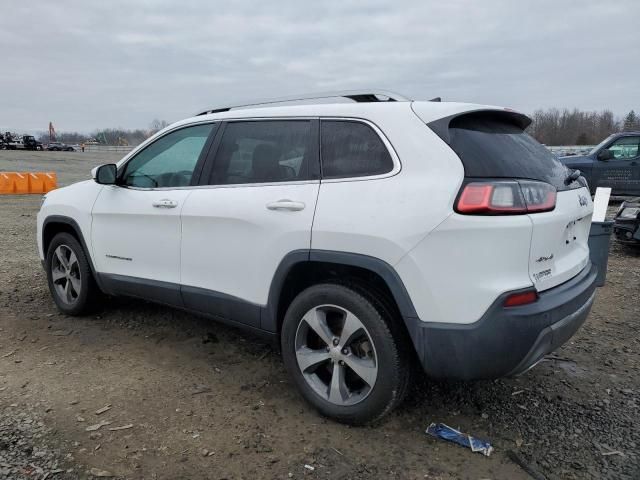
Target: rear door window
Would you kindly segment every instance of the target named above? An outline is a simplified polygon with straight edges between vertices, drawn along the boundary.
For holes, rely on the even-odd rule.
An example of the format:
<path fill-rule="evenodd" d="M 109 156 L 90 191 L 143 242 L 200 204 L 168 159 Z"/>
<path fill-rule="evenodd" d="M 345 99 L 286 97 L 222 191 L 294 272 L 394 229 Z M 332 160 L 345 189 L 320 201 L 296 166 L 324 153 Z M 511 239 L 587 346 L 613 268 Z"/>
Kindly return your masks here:
<path fill-rule="evenodd" d="M 394 166 L 392 158 L 387 148 L 378 134 L 367 124 L 355 121 L 325 120 L 321 122 L 321 147 L 322 171 L 323 179 L 370 176 L 384 174 L 392 171 Z"/>
<path fill-rule="evenodd" d="M 305 180 L 311 179 L 313 162 L 317 163 L 317 135 L 312 135 L 312 122 L 308 120 L 265 120 L 263 121 L 237 121 L 227 123 L 215 155 L 212 172 L 208 183 L 215 185 L 282 182 Z"/>
<path fill-rule="evenodd" d="M 581 183 L 575 182 L 569 186 L 564 183 L 569 173 L 566 167 L 559 162 L 550 151 L 525 132 L 521 127 L 509 122 L 507 118 L 503 118 L 484 112 L 464 115 L 453 119 L 449 125 L 450 146 L 457 154 L 463 163 L 466 176 L 476 178 L 518 178 L 544 181 L 562 190 L 581 187 Z"/>

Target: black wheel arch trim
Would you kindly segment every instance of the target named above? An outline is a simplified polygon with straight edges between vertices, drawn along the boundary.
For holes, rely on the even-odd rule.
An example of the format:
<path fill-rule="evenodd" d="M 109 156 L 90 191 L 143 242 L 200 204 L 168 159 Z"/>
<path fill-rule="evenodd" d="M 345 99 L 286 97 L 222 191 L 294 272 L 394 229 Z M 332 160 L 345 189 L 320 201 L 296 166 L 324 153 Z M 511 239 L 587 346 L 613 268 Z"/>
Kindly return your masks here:
<path fill-rule="evenodd" d="M 100 289 L 103 290 L 103 286 L 101 283 L 99 276 L 94 266 L 90 251 L 86 243 L 81 229 L 77 222 L 71 217 L 59 215 L 50 215 L 43 221 L 42 232 L 41 231 L 42 237 L 41 239 L 43 248 L 43 252 L 46 263 L 47 247 L 45 244 L 45 233 L 49 224 L 63 224 L 71 227 L 75 234 L 83 249 L 91 270 L 93 276 Z"/>
<path fill-rule="evenodd" d="M 261 328 L 268 331 L 277 332 L 279 327 L 278 318 L 279 300 L 285 280 L 293 267 L 303 262 L 319 262 L 358 267 L 372 272 L 381 277 L 389 289 L 403 318 L 418 316 L 404 284 L 395 269 L 386 262 L 378 258 L 366 255 L 348 252 L 313 249 L 306 250 L 302 249 L 290 252 L 281 261 L 273 277 L 269 291 L 268 302 L 261 312 Z"/>
<path fill-rule="evenodd" d="M 284 256 L 277 268 L 272 279 L 268 295 L 267 305 L 261 307 L 260 318 L 260 325 L 263 330 L 273 332 L 277 332 L 279 327 L 278 322 L 278 314 L 279 300 L 285 280 L 295 265 L 309 261 L 310 250 L 301 249 L 290 252 Z"/>

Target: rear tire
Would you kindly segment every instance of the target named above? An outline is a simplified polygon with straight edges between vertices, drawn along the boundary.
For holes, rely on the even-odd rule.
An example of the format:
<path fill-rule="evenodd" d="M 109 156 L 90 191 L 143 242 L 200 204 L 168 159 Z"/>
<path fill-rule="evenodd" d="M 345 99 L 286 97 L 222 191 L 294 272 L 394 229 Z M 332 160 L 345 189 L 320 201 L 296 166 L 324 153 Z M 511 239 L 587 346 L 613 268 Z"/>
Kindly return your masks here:
<path fill-rule="evenodd" d="M 323 415 L 344 423 L 359 425 L 375 421 L 381 418 L 402 402 L 410 380 L 410 346 L 405 344 L 405 337 L 397 334 L 388 311 L 356 289 L 341 285 L 326 283 L 309 287 L 298 295 L 289 306 L 283 322 L 281 339 L 284 364 L 304 398 Z"/>
<path fill-rule="evenodd" d="M 54 301 L 61 312 L 68 315 L 77 316 L 88 314 L 95 308 L 99 290 L 93 277 L 88 259 L 82 247 L 75 237 L 67 233 L 59 233 L 52 240 L 47 251 L 45 266 L 49 289 Z"/>

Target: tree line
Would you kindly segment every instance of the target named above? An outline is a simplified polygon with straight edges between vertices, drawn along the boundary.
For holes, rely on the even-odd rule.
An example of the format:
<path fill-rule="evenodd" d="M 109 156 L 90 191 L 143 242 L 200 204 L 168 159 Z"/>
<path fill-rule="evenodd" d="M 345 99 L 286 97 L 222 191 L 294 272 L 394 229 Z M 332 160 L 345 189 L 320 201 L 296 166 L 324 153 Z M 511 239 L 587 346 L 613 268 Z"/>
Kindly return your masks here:
<path fill-rule="evenodd" d="M 88 134 L 79 132 L 56 132 L 56 141 L 71 144 L 79 144 L 89 142 L 95 142 L 106 145 L 130 145 L 134 146 L 139 144 L 162 129 L 169 125 L 168 121 L 155 119 L 150 124 L 148 129 L 130 129 L 114 128 L 98 129 Z M 40 132 L 37 136 L 39 141 L 43 143 L 49 143 L 49 132 Z"/>
<path fill-rule="evenodd" d="M 544 110 L 536 110 L 531 117 L 532 122 L 527 131 L 540 142 L 548 146 L 575 145 L 594 145 L 613 133 L 624 131 L 640 131 L 640 117 L 632 110 L 622 118 L 616 118 L 612 112 L 608 110 L 599 111 L 561 110 L 554 108 Z"/>

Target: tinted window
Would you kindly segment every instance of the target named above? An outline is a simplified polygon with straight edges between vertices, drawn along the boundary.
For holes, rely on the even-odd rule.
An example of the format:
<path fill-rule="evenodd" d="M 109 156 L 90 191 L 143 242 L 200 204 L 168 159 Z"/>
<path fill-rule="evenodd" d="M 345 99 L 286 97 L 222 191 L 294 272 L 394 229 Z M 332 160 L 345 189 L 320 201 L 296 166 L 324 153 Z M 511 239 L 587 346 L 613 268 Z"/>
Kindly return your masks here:
<path fill-rule="evenodd" d="M 321 149 L 323 178 L 337 178 L 367 176 L 383 174 L 389 172 L 393 169 L 393 161 L 386 147 L 376 132 L 369 126 L 361 122 L 347 121 L 321 121 Z"/>
<path fill-rule="evenodd" d="M 127 163 L 122 178 L 122 184 L 129 186 L 147 188 L 178 187 L 190 185 L 191 179 L 200 154 L 210 133 L 213 128 L 213 124 L 206 124 L 181 129 L 170 133 L 160 138 L 148 146 Z"/>
<path fill-rule="evenodd" d="M 640 137 L 622 137 L 612 143 L 608 148 L 613 154 L 615 160 L 623 160 L 637 157 L 639 153 L 639 149 Z"/>
<path fill-rule="evenodd" d="M 216 153 L 210 183 L 215 184 L 233 184 L 279 182 L 309 179 L 309 163 L 317 160 L 316 148 L 312 144 L 311 121 L 251 121 L 249 122 L 231 122 L 226 125 L 221 141 Z"/>
<path fill-rule="evenodd" d="M 517 178 L 539 180 L 552 184 L 560 190 L 568 189 L 564 182 L 568 174 L 567 168 L 558 161 L 548 149 L 524 132 L 522 128 L 507 121 L 487 114 L 470 114 L 453 119 L 449 125 L 450 145 L 463 162 L 466 177 Z M 579 182 L 574 182 L 571 187 L 580 187 Z"/>

